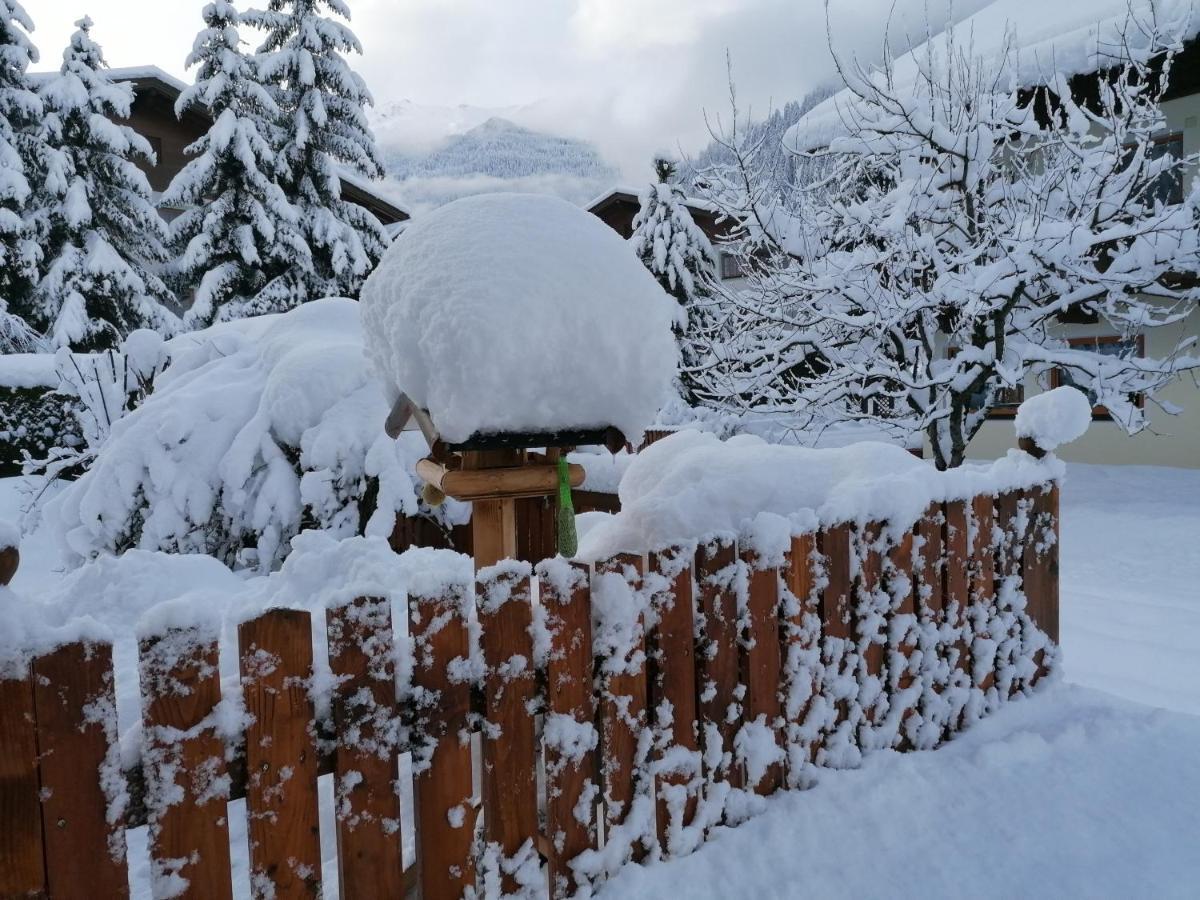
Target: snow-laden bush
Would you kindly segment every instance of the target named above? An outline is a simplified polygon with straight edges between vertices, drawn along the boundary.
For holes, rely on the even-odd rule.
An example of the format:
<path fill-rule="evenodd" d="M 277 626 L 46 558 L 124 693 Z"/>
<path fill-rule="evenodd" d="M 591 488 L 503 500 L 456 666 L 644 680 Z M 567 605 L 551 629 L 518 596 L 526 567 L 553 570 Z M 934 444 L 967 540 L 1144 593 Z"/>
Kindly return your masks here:
<path fill-rule="evenodd" d="M 388 407 L 364 357 L 357 303 L 340 297 L 311 302 L 287 313 L 225 323 L 167 342 L 171 361 L 143 405 L 115 423 L 89 471 L 48 503 L 46 513 L 57 525 L 69 562 L 132 548 L 210 554 L 235 567 L 273 568 L 287 555 L 291 538 L 305 528 L 323 528 L 338 536 L 391 533 L 397 514 L 420 514 L 412 466 L 426 450 L 420 434 L 406 434 L 394 442 L 382 433 Z M 439 516 L 461 516 L 464 507 L 450 503 Z"/>

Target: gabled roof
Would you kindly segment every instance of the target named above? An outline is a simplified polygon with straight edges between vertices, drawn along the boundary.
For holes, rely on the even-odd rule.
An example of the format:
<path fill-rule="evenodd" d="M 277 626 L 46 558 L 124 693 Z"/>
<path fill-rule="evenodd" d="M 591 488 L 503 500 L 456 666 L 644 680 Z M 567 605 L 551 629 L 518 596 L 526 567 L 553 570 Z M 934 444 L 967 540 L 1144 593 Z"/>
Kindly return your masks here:
<path fill-rule="evenodd" d="M 1190 41 L 1200 33 L 1200 15 L 1194 7 L 1196 0 L 996 0 L 950 28 L 958 51 L 1005 69 L 1005 73 L 1017 87 L 1036 87 L 1059 75 L 1067 77 L 1085 75 L 1111 67 L 1126 37 L 1135 50 L 1143 49 L 1148 40 L 1139 25 L 1157 24 L 1165 29 L 1178 29 L 1181 40 Z M 812 109 L 784 135 L 785 146 L 797 150 L 814 149 L 845 133 L 846 112 L 856 101 L 849 88 L 844 88 Z M 893 73 L 898 88 L 916 84 L 931 50 L 935 59 L 945 60 L 945 31 L 895 59 Z M 1122 36 L 1131 15 L 1135 24 Z M 1012 58 L 1004 55 L 1011 38 Z"/>
<path fill-rule="evenodd" d="M 344 166 L 338 166 L 338 173 L 344 198 L 395 222 L 407 220 L 411 216 L 398 202 L 385 194 L 380 185 Z M 173 103 L 188 86 L 184 81 L 153 65 L 111 68 L 105 71 L 113 82 L 133 84 L 135 92 L 150 91 L 161 95 Z M 193 106 L 189 111 L 208 121 L 208 116 L 200 106 Z M 38 81 L 52 77 L 53 73 L 32 73 Z"/>
<path fill-rule="evenodd" d="M 585 209 L 594 214 L 599 215 L 607 208 L 617 203 L 631 203 L 636 206 L 640 204 L 640 190 L 626 186 L 614 186 L 585 204 Z M 694 213 L 699 212 L 713 215 L 717 214 L 717 208 L 712 204 L 702 199 L 685 197 L 684 202 L 688 209 Z"/>

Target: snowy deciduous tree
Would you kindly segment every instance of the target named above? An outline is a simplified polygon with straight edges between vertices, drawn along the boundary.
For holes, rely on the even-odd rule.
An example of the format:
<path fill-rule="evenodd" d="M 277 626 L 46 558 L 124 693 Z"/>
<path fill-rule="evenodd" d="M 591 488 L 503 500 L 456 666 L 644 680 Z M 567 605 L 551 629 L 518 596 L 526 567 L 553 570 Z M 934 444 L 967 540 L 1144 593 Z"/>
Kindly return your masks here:
<path fill-rule="evenodd" d="M 670 160 L 660 157 L 654 160 L 656 179 L 641 193 L 639 210 L 634 219 L 630 243 L 634 251 L 667 292 L 675 298 L 680 308 L 674 325 L 681 352 L 680 382 L 684 399 L 691 403 L 696 402 L 694 373 L 703 361 L 710 338 L 710 305 L 716 281 L 716 255 L 706 235 L 694 222 L 682 192 L 674 183 L 676 167 Z"/>
<path fill-rule="evenodd" d="M 170 225 L 170 246 L 175 256 L 179 294 L 194 296 L 183 323 L 190 328 L 207 326 L 213 322 L 290 309 L 307 297 L 303 279 L 310 263 L 309 246 L 298 228 L 299 214 L 276 180 L 275 148 L 259 128 L 263 122 L 268 130 L 280 110 L 258 78 L 257 66 L 241 52 L 237 29 L 238 13 L 228 1 L 214 0 L 203 8 L 205 27 L 198 35 L 186 64 L 199 66 L 195 83 L 177 99 L 176 110 L 179 115 L 191 105 L 200 105 L 212 119 L 210 130 L 187 150 L 195 157 L 177 174 L 162 197 L 161 205 L 187 207 Z"/>
<path fill-rule="evenodd" d="M 1129 19 L 1122 54 L 1091 82 L 1094 95 L 1084 102 L 1063 75 L 1035 91 L 1008 88 L 1016 54 L 1009 41 L 1000 61 L 979 59 L 949 36 L 925 46 L 914 85 L 898 83 L 890 64 L 881 72 L 842 68 L 852 98 L 841 109 L 845 132 L 824 147 L 803 156 L 824 166 L 825 176 L 797 188 L 798 196 L 782 205 L 756 189 L 752 158 L 714 174 L 715 196 L 746 224 L 750 282 L 727 324 L 729 343 L 708 387 L 732 405 L 782 409 L 825 419 L 863 419 L 910 434 L 925 433 L 939 467 L 958 466 L 1001 391 L 1055 369 L 1092 395 L 1130 433 L 1147 427 L 1143 405 L 1155 402 L 1155 391 L 1184 371 L 1200 369 L 1200 358 L 1188 355 L 1196 339 L 1184 339 L 1161 359 L 1107 355 L 1057 339 L 1054 326 L 1066 315 L 1088 314 L 1128 339 L 1188 317 L 1200 296 L 1193 274 L 1200 270 L 1200 181 L 1183 193 L 1184 176 L 1200 160 L 1155 153 L 1154 138 L 1164 125 L 1160 102 L 1178 45 L 1160 26 Z"/>
<path fill-rule="evenodd" d="M 321 13 L 325 6 L 336 16 L 349 19 L 349 9 L 342 0 L 270 0 L 267 10 L 250 10 L 242 20 L 268 33 L 258 52 L 262 78 L 271 88 L 281 112 L 277 134 L 281 183 L 300 210 L 300 226 L 311 250 L 312 266 L 305 278 L 311 296 L 354 295 L 386 248 L 388 239 L 380 222 L 366 209 L 342 199 L 339 165 L 373 179 L 382 176 L 382 163 L 363 108 L 373 100 L 361 77 L 351 69 L 342 54 L 363 52 L 360 43 L 347 25 Z"/>
<path fill-rule="evenodd" d="M 101 48 L 90 38 L 91 19 L 78 20 L 59 73 L 38 90 L 45 111 L 41 130 L 50 146 L 58 152 L 60 167 L 46 179 L 40 195 L 34 198 L 35 225 L 44 236 L 45 268 L 31 301 L 32 322 L 57 345 L 82 350 L 113 347 L 128 333 L 144 326 L 168 334 L 179 322 L 165 305 L 171 294 L 154 270 L 165 257 L 162 242 L 166 229 L 154 206 L 148 181 L 135 162 L 151 162 L 154 156 L 148 141 L 128 126 L 116 124 L 114 118 L 128 118 L 134 92 L 129 85 L 112 83 L 105 74 Z"/>
<path fill-rule="evenodd" d="M 27 72 L 29 64 L 38 60 L 37 52 L 27 34 L 34 29 L 32 21 L 18 0 L 0 0 L 0 353 L 18 352 L 30 349 L 36 344 L 37 336 L 21 314 L 36 282 L 40 252 L 26 213 L 26 206 L 32 191 L 30 166 L 25 161 L 35 159 L 37 149 L 33 126 L 42 116 L 41 104 L 33 90 Z"/>

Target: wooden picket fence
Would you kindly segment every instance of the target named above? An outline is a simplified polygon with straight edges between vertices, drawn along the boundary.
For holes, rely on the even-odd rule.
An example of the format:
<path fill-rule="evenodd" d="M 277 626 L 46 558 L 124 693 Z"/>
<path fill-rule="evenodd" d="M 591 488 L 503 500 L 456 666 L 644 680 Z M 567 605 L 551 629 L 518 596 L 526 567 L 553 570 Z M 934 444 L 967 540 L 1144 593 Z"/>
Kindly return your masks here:
<path fill-rule="evenodd" d="M 315 661 L 309 612 L 274 608 L 239 626 L 240 693 L 249 721 L 239 742 L 223 737 L 215 713 L 222 696 L 217 635 L 192 628 L 143 639 L 139 645 L 144 747 L 139 767 L 122 770 L 116 743 L 112 647 L 97 643 L 71 643 L 33 660 L 24 676 L 0 680 L 0 897 L 115 898 L 129 895 L 124 828 L 147 823 L 155 896 L 232 898 L 229 800 L 245 797 L 252 894 L 293 899 L 321 895 L 319 776 L 332 773 L 341 897 L 458 897 L 469 891 L 568 897 L 585 883 L 594 888 L 622 865 L 691 852 L 721 820 L 736 823 L 725 800 L 741 791 L 762 795 L 808 784 L 816 765 L 845 765 L 848 750 L 931 747 L 1044 677 L 1055 665 L 1058 635 L 1057 486 L 1049 484 L 992 497 L 934 504 L 914 527 L 894 535 L 882 523 L 848 524 L 794 537 L 785 560 L 768 560 L 731 540 L 605 560 L 591 568 L 559 561 L 486 570 L 477 585 L 449 584 L 409 595 L 408 637 L 395 637 L 389 602 L 369 597 L 326 611 L 329 667 L 335 677 L 330 718 L 318 722 L 310 687 Z M 592 606 L 621 585 L 645 601 L 631 633 L 615 634 L 612 615 Z M 404 867 L 401 797 L 412 795 L 417 861 Z M 410 648 L 411 680 L 397 690 L 398 645 Z M 413 783 L 400 789 L 399 753 L 413 754 Z M 1001 586 L 1007 580 L 1028 598 L 1025 607 Z M 761 762 L 763 735 L 780 749 Z"/>

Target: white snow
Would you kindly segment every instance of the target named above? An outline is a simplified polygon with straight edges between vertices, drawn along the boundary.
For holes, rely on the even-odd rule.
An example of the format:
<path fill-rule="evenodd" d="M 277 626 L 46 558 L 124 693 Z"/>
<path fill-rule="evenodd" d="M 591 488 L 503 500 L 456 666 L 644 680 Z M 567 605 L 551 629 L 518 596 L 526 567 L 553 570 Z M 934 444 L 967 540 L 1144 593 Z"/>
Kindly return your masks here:
<path fill-rule="evenodd" d="M 754 435 L 741 435 L 722 441 L 711 433 L 687 430 L 669 436 L 640 452 L 629 465 L 619 485 L 621 512 L 608 519 L 590 524 L 579 548 L 579 559 L 598 560 L 619 552 L 642 552 L 709 538 L 715 534 L 736 534 L 748 529 L 764 540 L 781 526 L 802 534 L 820 525 L 883 520 L 900 530 L 915 522 L 933 500 L 963 499 L 1056 480 L 1062 469 L 1055 460 L 1036 461 L 1018 450 L 993 463 L 942 472 L 895 445 L 867 441 L 840 448 L 817 449 L 769 444 Z"/>
<path fill-rule="evenodd" d="M 601 891 L 604 897 L 790 896 L 799 889 L 822 897 L 1184 896 L 1200 877 L 1194 837 L 1200 830 L 1200 775 L 1193 761 L 1200 737 L 1200 603 L 1200 558 L 1194 536 L 1200 532 L 1200 471 L 1145 467 L 1106 467 L 1068 464 L 1063 489 L 1062 588 L 1063 684 L 1011 705 L 933 753 L 876 753 L 857 771 L 822 772 L 816 788 L 767 800 L 765 812 L 735 829 L 718 829 L 696 854 L 673 863 L 626 867 Z M 273 577 L 241 579 L 209 559 L 136 553 L 92 564 L 63 577 L 52 538 L 44 526 L 23 536 L 22 563 L 2 617 L 4 638 L 14 613 L 41 607 L 44 616 L 83 611 L 116 638 L 118 716 L 125 734 L 139 721 L 134 660 L 135 626 L 155 596 L 180 596 L 185 605 L 219 613 L 255 596 L 297 604 L 338 601 L 318 585 L 373 591 L 390 585 L 394 606 L 417 573 L 462 565 L 453 554 L 425 551 L 400 557 L 389 565 L 367 545 L 351 550 L 317 535 Z M 134 898 L 151 896 L 144 828 L 127 832 Z M 237 885 L 247 884 L 243 803 L 230 806 Z M 0 479 L 0 521 L 17 521 L 27 479 Z M 336 897 L 335 844 L 323 841 L 325 891 Z M 564 729 L 568 747 L 591 741 L 584 729 Z M 362 562 L 359 572 L 339 566 L 353 556 Z M 405 820 L 406 852 L 411 852 L 411 821 Z M 935 835 L 934 846 L 913 837 Z"/>
<path fill-rule="evenodd" d="M 1191 0 L 1057 0 L 1051 4 L 1041 0 L 994 0 L 951 28 L 959 50 L 989 62 L 994 69 L 1004 68 L 1004 78 L 997 74 L 999 84 L 1011 80 L 1019 87 L 1050 83 L 1058 75 L 1068 76 L 1095 71 L 1111 63 L 1126 33 L 1135 52 L 1147 42 L 1141 29 L 1156 19 L 1159 26 L 1175 25 L 1182 40 L 1200 34 L 1200 19 Z M 785 134 L 784 145 L 798 150 L 815 149 L 844 134 L 847 110 L 856 103 L 848 87 L 819 104 Z M 895 60 L 895 83 L 900 87 L 917 82 L 919 67 L 926 65 L 927 44 L 913 40 L 914 49 Z M 932 39 L 938 55 L 944 54 L 944 35 Z M 1011 59 L 1004 59 L 1009 38 L 1016 52 Z M 1127 25 L 1131 12 L 1135 23 Z M 853 66 L 848 56 L 842 63 Z"/>
<path fill-rule="evenodd" d="M 393 243 L 361 292 L 366 349 L 392 400 L 402 391 L 427 410 L 444 438 L 453 444 L 478 433 L 537 431 L 615 426 L 635 443 L 668 396 L 677 356 L 671 329 L 674 305 L 617 234 L 594 216 L 560 199 L 507 193 L 460 199 L 414 221 Z"/>
<path fill-rule="evenodd" d="M 1031 438 L 1039 448 L 1045 451 L 1052 451 L 1083 436 L 1092 421 L 1092 404 L 1083 392 L 1071 386 L 1062 386 L 1033 396 L 1020 403 L 1014 425 L 1017 436 Z"/>
<path fill-rule="evenodd" d="M 42 353 L 20 353 L 0 356 L 0 388 L 19 389 L 44 388 L 56 388 L 59 383 L 54 355 Z"/>
<path fill-rule="evenodd" d="M 427 449 L 420 434 L 406 434 L 394 442 L 382 432 L 387 409 L 363 356 L 358 304 L 340 297 L 309 302 L 287 313 L 225 323 L 172 340 L 165 349 L 173 360 L 143 405 L 117 422 L 91 470 L 49 502 L 45 515 L 57 523 L 67 559 L 76 562 L 130 545 L 143 549 L 212 553 L 233 564 L 271 568 L 286 554 L 289 540 L 307 519 L 347 537 L 364 525 L 368 534 L 390 536 L 397 514 L 418 514 L 414 463 Z M 379 479 L 378 509 L 361 524 L 358 503 L 368 478 Z M 461 521 L 468 510 L 451 501 L 443 513 Z M 255 558 L 233 559 L 245 542 L 256 550 Z"/>

